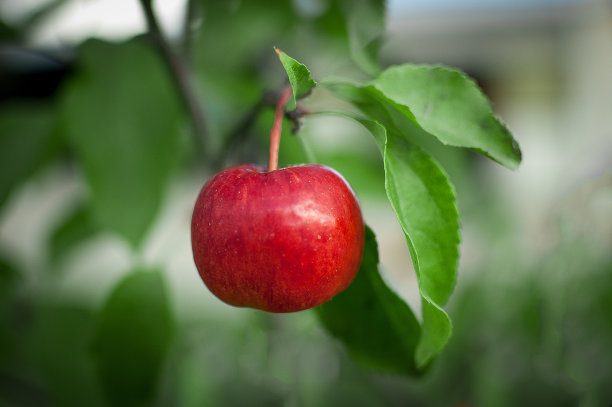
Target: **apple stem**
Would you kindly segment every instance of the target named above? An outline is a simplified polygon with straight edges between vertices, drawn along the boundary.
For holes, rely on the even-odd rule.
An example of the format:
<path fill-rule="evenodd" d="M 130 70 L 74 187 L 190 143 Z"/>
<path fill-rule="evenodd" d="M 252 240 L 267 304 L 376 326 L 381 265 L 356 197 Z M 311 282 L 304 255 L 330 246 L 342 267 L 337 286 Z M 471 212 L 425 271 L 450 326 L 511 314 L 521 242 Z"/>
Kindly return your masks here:
<path fill-rule="evenodd" d="M 292 90 L 290 86 L 286 86 L 283 90 L 277 102 L 275 116 L 273 126 L 270 132 L 270 143 L 269 158 L 268 171 L 275 171 L 278 167 L 278 154 L 282 129 L 282 121 L 284 114 L 284 110 L 287 103 L 292 95 Z"/>

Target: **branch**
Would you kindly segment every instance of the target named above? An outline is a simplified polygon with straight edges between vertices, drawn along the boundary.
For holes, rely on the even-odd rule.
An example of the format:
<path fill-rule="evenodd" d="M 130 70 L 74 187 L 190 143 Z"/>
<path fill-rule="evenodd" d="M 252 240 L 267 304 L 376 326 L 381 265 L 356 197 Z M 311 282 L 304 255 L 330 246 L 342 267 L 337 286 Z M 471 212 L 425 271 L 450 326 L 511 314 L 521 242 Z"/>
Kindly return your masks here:
<path fill-rule="evenodd" d="M 197 19 L 200 17 L 200 4 L 198 0 L 188 0 L 185 12 L 181 42 L 181 53 L 184 59 L 189 62 L 192 58 L 192 48 L 193 36 L 195 29 Z"/>
<path fill-rule="evenodd" d="M 242 118 L 223 141 L 222 147 L 216 157 L 215 164 L 211 167 L 215 170 L 219 169 L 226 161 L 234 146 L 239 145 L 244 139 L 248 137 L 249 130 L 257 119 L 262 110 L 267 107 L 275 107 L 277 96 L 274 92 L 268 91 L 262 94 L 262 96 Z"/>
<path fill-rule="evenodd" d="M 187 68 L 183 60 L 176 55 L 171 48 L 161 29 L 154 12 L 152 4 L 152 0 L 140 0 L 141 5 L 148 25 L 148 33 L 153 42 L 158 49 L 169 72 L 172 80 L 186 109 L 191 121 L 194 133 L 202 145 L 205 155 L 209 153 L 206 147 L 206 128 L 203 110 L 191 86 Z"/>

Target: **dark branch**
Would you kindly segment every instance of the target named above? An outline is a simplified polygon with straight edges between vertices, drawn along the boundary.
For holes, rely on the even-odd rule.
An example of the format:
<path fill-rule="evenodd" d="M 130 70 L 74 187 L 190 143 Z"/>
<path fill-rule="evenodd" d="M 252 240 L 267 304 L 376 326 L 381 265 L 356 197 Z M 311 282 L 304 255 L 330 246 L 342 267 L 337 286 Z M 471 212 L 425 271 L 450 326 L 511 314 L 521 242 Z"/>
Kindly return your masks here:
<path fill-rule="evenodd" d="M 220 168 L 226 161 L 234 147 L 239 144 L 248 137 L 249 130 L 257 119 L 262 110 L 266 107 L 270 107 L 274 106 L 277 97 L 274 92 L 265 92 L 257 102 L 242 118 L 223 141 L 223 145 L 214 162 L 213 169 L 216 170 Z"/>
<path fill-rule="evenodd" d="M 194 31 L 196 30 L 197 23 L 201 13 L 200 4 L 199 0 L 188 0 L 185 12 L 181 42 L 181 54 L 186 61 L 191 61 L 192 57 L 192 47 Z"/>
<path fill-rule="evenodd" d="M 161 30 L 158 21 L 154 12 L 151 0 L 140 0 L 141 5 L 148 25 L 148 33 L 155 45 L 158 49 L 174 83 L 181 99 L 189 115 L 195 135 L 202 145 L 205 154 L 211 154 L 207 151 L 206 144 L 206 129 L 203 110 L 194 92 L 192 91 L 193 87 L 190 83 L 188 71 L 184 61 L 175 54 Z"/>

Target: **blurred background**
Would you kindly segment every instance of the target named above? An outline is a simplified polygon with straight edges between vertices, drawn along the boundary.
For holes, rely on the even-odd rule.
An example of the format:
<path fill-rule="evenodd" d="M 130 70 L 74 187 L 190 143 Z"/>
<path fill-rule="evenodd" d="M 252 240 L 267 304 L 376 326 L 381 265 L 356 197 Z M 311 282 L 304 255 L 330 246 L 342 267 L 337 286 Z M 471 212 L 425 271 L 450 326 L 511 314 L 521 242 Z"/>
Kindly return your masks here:
<path fill-rule="evenodd" d="M 237 162 L 266 163 L 267 135 L 273 119 L 268 96 L 282 87 L 286 77 L 271 48 L 276 45 L 309 67 L 315 80 L 331 75 L 363 76 L 350 62 L 344 11 L 332 0 L 256 1 L 158 1 L 153 4 L 162 29 L 190 76 L 189 86 L 203 111 L 203 127 L 191 124 L 155 45 L 146 40 L 147 22 L 138 1 L 100 0 L 3 0 L 0 4 L 0 384 L 1 406 L 127 405 L 226 406 L 253 405 L 312 406 L 419 406 L 608 405 L 612 404 L 612 1 L 546 0 L 388 1 L 381 66 L 406 62 L 444 64 L 461 69 L 474 78 L 521 146 L 524 162 L 513 172 L 469 151 L 433 144 L 428 148 L 446 170 L 455 187 L 461 218 L 461 255 L 457 286 L 447 308 L 455 327 L 451 342 L 425 376 L 416 378 L 382 374 L 363 368 L 350 358 L 343 346 L 324 331 L 311 311 L 279 316 L 230 307 L 213 297 L 200 280 L 192 260 L 189 231 L 192 206 L 201 186 L 215 170 Z M 305 118 L 298 136 L 291 135 L 286 122 L 280 155 L 282 165 L 315 160 L 337 168 L 355 188 L 363 207 L 365 219 L 377 235 L 385 280 L 419 313 L 419 294 L 404 237 L 384 194 L 382 165 L 376 146 L 364 130 L 335 117 Z M 143 308 L 156 312 L 132 343 L 151 352 L 140 368 L 151 372 L 150 380 L 110 392 L 100 386 L 96 375 L 124 373 L 97 365 L 101 355 L 120 355 L 111 339 L 133 328 L 123 314 Z M 314 110 L 330 96 L 318 88 L 304 103 Z M 156 324 L 165 329 L 151 338 L 146 333 Z M 139 366 L 120 366 L 128 373 Z"/>

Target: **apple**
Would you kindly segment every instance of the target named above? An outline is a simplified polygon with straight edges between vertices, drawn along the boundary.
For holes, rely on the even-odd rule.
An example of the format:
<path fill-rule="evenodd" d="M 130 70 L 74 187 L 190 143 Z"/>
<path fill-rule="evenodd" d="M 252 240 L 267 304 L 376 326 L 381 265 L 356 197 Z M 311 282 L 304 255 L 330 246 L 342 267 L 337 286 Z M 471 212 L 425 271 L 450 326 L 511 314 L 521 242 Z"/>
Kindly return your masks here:
<path fill-rule="evenodd" d="M 358 271 L 362 258 L 365 234 L 364 224 L 356 195 L 343 177 L 328 166 L 309 164 L 278 169 L 278 153 L 285 106 L 292 95 L 292 87 L 286 87 L 278 98 L 273 126 L 270 132 L 270 150 L 267 170 L 256 165 L 239 165 L 220 171 L 204 185 L 197 198 L 192 218 L 191 233 L 194 262 L 202 279 L 211 292 L 226 303 L 237 306 L 254 308 L 270 312 L 294 312 L 321 305 L 348 287 Z"/>
<path fill-rule="evenodd" d="M 364 245 L 364 223 L 356 195 L 342 176 L 331 168 L 320 165 L 309 164 L 269 170 L 253 165 L 239 165 L 223 170 L 215 175 L 204 185 L 196 201 L 192 219 L 191 232 L 194 261 L 202 279 L 211 292 L 224 302 L 235 306 L 250 307 L 270 312 L 294 312 L 321 305 L 349 286 L 359 269 Z"/>

